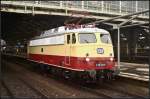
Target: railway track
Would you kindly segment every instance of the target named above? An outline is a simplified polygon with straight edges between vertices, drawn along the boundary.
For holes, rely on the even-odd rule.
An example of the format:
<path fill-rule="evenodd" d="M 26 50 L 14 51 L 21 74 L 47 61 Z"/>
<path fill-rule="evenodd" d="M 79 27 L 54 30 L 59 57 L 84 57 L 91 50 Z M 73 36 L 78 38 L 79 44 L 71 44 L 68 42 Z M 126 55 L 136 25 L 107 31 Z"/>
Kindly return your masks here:
<path fill-rule="evenodd" d="M 21 98 L 38 98 L 36 99 L 41 98 L 39 99 L 43 98 L 41 99 L 46 99 L 48 98 L 39 91 L 34 88 L 25 81 L 19 78 L 19 80 L 18 78 L 19 82 L 14 82 L 17 83 L 17 86 L 14 87 L 11 86 L 15 86 L 7 83 L 9 82 L 5 81 L 2 81 L 2 85 L 7 91 L 8 95 L 10 99 Z M 18 90 L 19 87 L 20 87 L 22 89 Z M 20 85 L 21 85 L 23 86 L 19 86 Z M 16 87 L 16 89 L 14 88 Z M 2 98 L 4 98 L 3 96 Z"/>
<path fill-rule="evenodd" d="M 115 98 L 113 97 L 119 98 L 124 97 L 129 98 L 133 97 L 142 99 L 140 98 L 144 98 L 144 96 L 138 95 L 134 93 L 134 94 L 124 90 L 118 89 L 115 88 L 115 86 L 111 86 L 111 84 L 109 83 L 103 84 L 105 83 L 101 84 L 103 83 L 99 84 L 99 83 L 95 85 L 95 84 L 90 85 L 88 84 L 82 84 L 81 82 L 73 81 L 67 81 L 64 79 L 59 78 L 61 79 L 59 79 L 53 76 L 53 79 L 59 80 L 59 82 L 67 84 L 71 86 L 75 86 L 77 88 L 82 89 L 86 91 L 88 91 L 92 93 L 97 95 L 102 96 L 105 98 Z M 52 79 L 52 75 L 48 75 L 47 77 L 51 77 Z M 74 83 L 75 82 L 77 83 Z"/>
<path fill-rule="evenodd" d="M 70 85 L 70 86 L 74 86 L 78 89 L 82 90 L 87 91 L 98 96 L 106 98 L 122 97 L 133 97 L 140 98 L 144 98 L 144 96 L 139 95 L 132 93 L 129 92 L 121 89 L 116 89 L 115 86 L 110 86 L 110 83 L 102 84 L 104 85 L 99 84 L 95 86 L 96 85 L 92 86 L 88 86 L 80 84 L 80 82 L 73 83 L 75 82 L 73 81 L 67 81 L 64 79 L 59 79 L 52 75 L 46 74 L 48 79 L 50 77 L 51 77 L 57 80 L 59 80 L 59 82 Z M 23 62 L 19 62 L 15 61 L 15 64 L 18 64 L 23 66 L 24 67 L 28 67 L 26 63 L 26 60 L 25 62 L 21 61 Z M 118 84 L 119 86 L 119 82 L 117 82 Z M 40 72 L 35 72 L 38 73 Z"/>
<path fill-rule="evenodd" d="M 1 83 L 3 87 L 4 87 L 7 92 L 6 93 L 8 94 L 9 98 L 14 99 L 15 98 L 13 94 L 10 90 L 10 88 L 8 88 L 8 84 L 7 86 L 5 82 L 2 78 L 1 80 Z M 5 96 L 2 97 L 1 95 L 1 98 L 4 98 Z"/>
<path fill-rule="evenodd" d="M 7 90 L 7 95 L 10 99 L 21 98 L 38 98 L 42 99 L 40 98 L 48 99 L 47 96 L 46 96 L 38 90 L 32 86 L 29 82 L 29 81 L 26 80 L 21 78 L 21 76 L 15 73 L 12 69 L 13 68 L 9 68 L 9 71 L 12 71 L 13 74 L 8 73 L 10 72 L 5 72 L 5 74 L 3 70 L 3 75 L 1 80 L 1 84 L 4 89 L 5 87 L 6 92 Z M 1 99 L 2 98 L 4 98 L 6 97 L 2 95 Z M 4 60 L 2 63 L 4 64 Z M 5 65 L 6 67 L 6 64 Z M 8 70 L 8 67 L 7 68 Z"/>
<path fill-rule="evenodd" d="M 79 86 L 74 84 L 75 85 L 72 84 L 71 86 L 71 82 L 64 82 L 66 80 L 62 80 L 61 78 L 61 82 L 63 82 L 65 84 L 69 84 L 70 83 L 70 87 L 73 86 L 77 87 L 74 89 L 82 90 L 86 92 L 92 93 L 93 94 L 99 97 L 108 98 L 112 98 L 112 97 L 99 92 L 97 92 L 93 90 L 92 90 L 89 88 Z M 19 79 L 29 86 L 33 88 L 32 89 L 34 88 L 28 84 L 29 83 L 25 81 L 19 78 Z M 50 76 L 47 76 L 47 78 L 48 80 Z M 52 81 L 47 82 L 50 84 L 51 82 Z M 19 65 L 24 65 L 22 63 Z M 38 73 L 40 74 L 39 71 Z M 51 77 L 52 77 L 52 76 L 51 75 Z M 54 77 L 54 76 L 53 75 L 53 77 Z M 56 80 L 56 79 L 55 78 L 55 80 Z M 58 80 L 58 79 L 57 78 L 57 80 Z M 59 78 L 59 80 L 60 80 L 60 79 Z M 43 93 L 44 93 L 44 92 L 43 91 Z"/>
<path fill-rule="evenodd" d="M 48 99 L 48 97 L 38 90 L 31 85 L 26 81 L 23 79 L 19 77 L 18 79 L 26 85 L 31 89 L 38 95 L 40 96 L 40 98 L 44 99 Z"/>
<path fill-rule="evenodd" d="M 17 79 L 20 81 L 14 82 L 18 85 L 17 86 L 13 87 L 11 86 L 14 86 L 10 84 L 10 82 L 5 81 L 7 80 L 2 80 L 1 83 L 2 85 L 6 90 L 8 94 L 7 95 L 10 99 L 21 98 L 42 98 L 47 99 L 47 97 L 45 96 L 37 90 L 31 86 L 25 81 L 21 79 Z M 22 88 L 19 92 L 17 88 L 17 87 L 20 88 L 18 87 Z M 1 98 L 5 98 L 7 97 L 2 95 Z M 32 93 L 27 93 L 27 88 L 29 92 L 30 91 Z M 21 85 L 23 86 L 18 86 L 20 85 Z M 16 87 L 16 89 L 14 88 Z M 26 86 L 26 90 L 25 88 Z"/>
<path fill-rule="evenodd" d="M 106 88 L 107 90 L 111 90 L 111 91 L 120 93 L 127 96 L 127 97 L 130 96 L 128 97 L 133 97 L 140 98 L 140 99 L 145 97 L 141 95 L 136 93 L 131 92 L 130 90 L 130 93 L 128 89 L 128 91 L 121 88 L 114 87 L 115 85 L 113 87 L 113 84 L 107 83 L 106 83 L 104 84 L 102 85 L 104 86 L 100 85 L 99 84 L 98 88 Z M 115 82 L 118 84 L 121 84 L 119 83 Z"/>

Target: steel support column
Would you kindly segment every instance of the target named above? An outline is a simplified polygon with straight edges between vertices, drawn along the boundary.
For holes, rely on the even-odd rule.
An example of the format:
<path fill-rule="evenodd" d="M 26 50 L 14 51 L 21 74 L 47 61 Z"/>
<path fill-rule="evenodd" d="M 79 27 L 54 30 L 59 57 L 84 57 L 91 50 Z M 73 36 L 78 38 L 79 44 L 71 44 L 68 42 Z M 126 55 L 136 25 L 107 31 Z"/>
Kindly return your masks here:
<path fill-rule="evenodd" d="M 136 6 L 135 9 L 136 7 L 136 12 L 138 12 L 138 1 L 136 1 Z"/>
<path fill-rule="evenodd" d="M 59 1 L 60 3 L 60 7 L 63 7 L 63 1 Z"/>
<path fill-rule="evenodd" d="M 34 5 L 33 3 L 32 10 L 32 14 L 34 17 L 35 12 L 34 11 Z"/>
<path fill-rule="evenodd" d="M 118 49 L 117 53 L 118 52 L 117 54 L 118 58 L 117 56 L 118 63 L 117 61 L 119 71 L 120 69 L 120 27 L 118 25 Z"/>
<path fill-rule="evenodd" d="M 81 1 L 82 9 L 84 9 L 84 1 Z"/>
<path fill-rule="evenodd" d="M 120 8 L 122 7 L 121 2 L 123 1 L 119 1 L 119 10 L 120 14 L 122 9 Z"/>
<path fill-rule="evenodd" d="M 138 15 L 135 16 L 126 21 L 119 24 L 117 29 L 118 31 L 118 54 L 117 52 L 118 58 L 117 56 L 118 63 L 117 61 L 118 65 L 118 69 L 120 69 L 120 27 L 127 23 L 128 22 L 129 22 L 138 16 Z"/>
<path fill-rule="evenodd" d="M 133 31 L 133 35 L 132 39 L 133 37 L 132 41 L 133 45 L 132 43 L 132 53 L 131 51 L 132 55 L 132 59 L 134 59 L 137 53 L 137 48 L 136 50 L 137 42 L 138 34 L 137 36 L 138 32 L 137 34 L 138 30 L 137 32 L 136 29 L 133 29 L 132 33 Z"/>
<path fill-rule="evenodd" d="M 149 51 L 149 68 L 150 66 L 150 49 Z M 150 42 L 149 45 L 150 47 Z M 149 39 L 149 41 L 150 41 L 150 40 Z"/>
<path fill-rule="evenodd" d="M 104 10 L 104 1 L 101 1 L 102 13 Z"/>

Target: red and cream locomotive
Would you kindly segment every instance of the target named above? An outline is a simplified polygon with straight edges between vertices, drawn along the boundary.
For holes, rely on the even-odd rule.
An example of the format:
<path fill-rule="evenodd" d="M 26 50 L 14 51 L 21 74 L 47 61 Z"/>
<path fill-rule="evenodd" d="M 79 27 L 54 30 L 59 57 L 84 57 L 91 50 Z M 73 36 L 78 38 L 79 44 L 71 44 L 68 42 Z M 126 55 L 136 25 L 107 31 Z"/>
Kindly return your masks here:
<path fill-rule="evenodd" d="M 80 28 L 67 28 L 64 26 L 48 30 L 43 32 L 41 35 L 34 38 L 29 41 L 28 48 L 28 56 L 29 60 L 40 63 L 45 64 L 51 69 L 55 68 L 55 70 L 61 70 L 62 73 L 66 72 L 70 75 L 73 76 L 77 75 L 83 78 L 87 79 L 99 79 L 103 77 L 106 78 L 111 77 L 113 76 L 115 72 L 117 67 L 115 65 L 113 47 L 111 40 L 111 38 L 109 32 L 105 30 L 90 26 L 91 25 L 85 26 L 81 25 Z"/>

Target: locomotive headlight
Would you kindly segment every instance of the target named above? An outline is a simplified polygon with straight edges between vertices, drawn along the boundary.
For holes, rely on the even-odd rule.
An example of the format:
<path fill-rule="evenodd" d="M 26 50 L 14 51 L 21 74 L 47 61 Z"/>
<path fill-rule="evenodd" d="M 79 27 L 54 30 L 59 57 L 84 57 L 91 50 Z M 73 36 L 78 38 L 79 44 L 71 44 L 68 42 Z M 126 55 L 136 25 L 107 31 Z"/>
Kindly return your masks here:
<path fill-rule="evenodd" d="M 86 61 L 89 62 L 90 60 L 89 56 L 88 58 L 89 54 L 90 53 L 86 53 Z"/>
<path fill-rule="evenodd" d="M 113 58 L 111 56 L 110 61 L 113 61 Z"/>
<path fill-rule="evenodd" d="M 90 58 L 86 57 L 86 61 L 89 62 L 90 60 Z"/>

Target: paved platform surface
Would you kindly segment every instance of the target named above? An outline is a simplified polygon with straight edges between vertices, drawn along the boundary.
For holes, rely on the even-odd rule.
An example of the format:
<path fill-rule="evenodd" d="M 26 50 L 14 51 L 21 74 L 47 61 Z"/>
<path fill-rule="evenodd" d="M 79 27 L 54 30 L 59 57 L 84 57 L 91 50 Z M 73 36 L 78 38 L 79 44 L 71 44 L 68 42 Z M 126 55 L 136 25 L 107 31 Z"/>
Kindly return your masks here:
<path fill-rule="evenodd" d="M 121 63 L 120 68 L 120 72 L 119 76 L 127 77 L 140 80 L 149 81 L 149 64 L 141 64 L 133 63 L 121 62 L 120 65 Z M 9 55 L 18 57 L 25 58 L 28 56 L 26 55 L 20 55 L 22 56 L 18 55 L 14 55 L 8 54 Z"/>
<path fill-rule="evenodd" d="M 121 76 L 128 77 L 141 80 L 148 81 L 149 81 L 149 64 L 139 64 L 133 63 L 121 62 L 120 70 L 120 74 L 119 75 Z"/>

